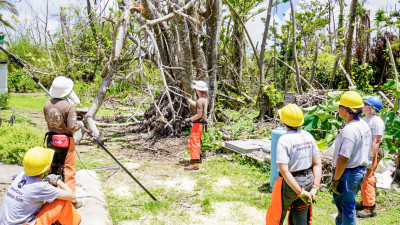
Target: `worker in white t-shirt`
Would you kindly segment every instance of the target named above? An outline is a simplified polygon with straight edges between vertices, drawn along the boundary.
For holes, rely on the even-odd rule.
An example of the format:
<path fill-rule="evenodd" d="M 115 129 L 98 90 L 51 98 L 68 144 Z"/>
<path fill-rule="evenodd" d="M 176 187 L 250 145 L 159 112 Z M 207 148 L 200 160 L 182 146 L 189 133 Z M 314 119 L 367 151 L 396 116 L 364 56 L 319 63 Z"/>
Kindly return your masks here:
<path fill-rule="evenodd" d="M 25 154 L 23 161 L 24 167 L 24 171 L 17 175 L 7 192 L 4 199 L 0 215 L 0 225 L 19 225 L 23 224 L 30 225 L 47 225 L 54 224 L 77 225 L 81 222 L 81 217 L 75 208 L 73 207 L 72 202 L 76 198 L 75 194 L 69 186 L 59 179 L 57 175 L 53 174 L 48 175 L 43 182 L 42 180 L 45 175 L 50 169 L 54 154 L 54 150 L 40 147 L 34 147 Z"/>
<path fill-rule="evenodd" d="M 273 188 L 271 203 L 268 209 L 266 219 L 267 224 L 283 224 L 287 213 L 290 211 L 289 216 L 289 224 L 308 224 L 311 220 L 311 203 L 315 201 L 315 197 L 319 189 L 321 178 L 321 163 L 320 152 L 312 135 L 306 131 L 300 129 L 304 122 L 303 113 L 301 109 L 296 104 L 289 104 L 279 110 L 280 118 L 286 128 L 287 132 L 279 138 L 276 151 L 276 160 L 279 170 L 279 176 Z"/>
<path fill-rule="evenodd" d="M 361 188 L 362 202 L 356 205 L 356 210 L 362 210 L 357 212 L 357 216 L 363 218 L 371 217 L 376 216 L 375 209 L 375 190 L 376 182 L 374 174 L 380 159 L 384 155 L 380 147 L 385 130 L 385 125 L 383 121 L 379 116 L 379 112 L 382 107 L 382 101 L 378 96 L 373 96 L 368 98 L 364 103 L 363 112 L 365 115 L 364 120 L 369 126 L 371 130 L 372 138 L 372 144 L 370 156 L 372 159 L 372 163 L 369 169 L 367 166 L 366 176 Z M 378 152 L 380 153 L 378 158 Z"/>
<path fill-rule="evenodd" d="M 364 120 L 360 120 L 359 116 L 364 105 L 362 98 L 356 91 L 346 91 L 341 97 L 339 104 L 339 116 L 346 121 L 346 125 L 336 138 L 335 143 L 335 147 L 332 164 L 335 168 L 332 180 L 331 187 L 335 203 L 338 210 L 338 215 L 336 218 L 336 224 L 356 225 L 356 209 L 355 196 L 360 189 L 366 173 L 366 167 L 370 162 L 369 158 L 372 140 L 371 131 L 368 125 Z"/>

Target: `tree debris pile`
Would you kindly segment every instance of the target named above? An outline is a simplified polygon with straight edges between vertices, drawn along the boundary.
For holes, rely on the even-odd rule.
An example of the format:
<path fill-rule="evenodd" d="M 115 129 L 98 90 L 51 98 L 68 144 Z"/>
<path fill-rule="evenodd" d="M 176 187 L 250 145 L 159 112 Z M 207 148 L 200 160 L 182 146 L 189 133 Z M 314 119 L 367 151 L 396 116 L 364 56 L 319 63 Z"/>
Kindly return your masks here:
<path fill-rule="evenodd" d="M 325 93 L 326 93 L 332 90 L 313 90 L 303 94 L 301 95 L 297 95 L 293 96 L 293 103 L 298 105 L 301 108 L 305 108 L 313 106 L 318 105 L 323 102 L 329 100 Z"/>
<path fill-rule="evenodd" d="M 185 127 L 187 128 L 189 124 L 184 122 L 184 119 L 190 116 L 189 105 L 185 98 L 171 92 L 169 92 L 171 99 L 171 103 L 168 98 L 165 90 L 163 93 L 156 97 L 155 101 L 151 104 L 149 109 L 145 111 L 144 116 L 144 120 L 142 124 L 139 129 L 140 131 L 145 130 L 148 132 L 150 138 L 156 136 L 160 137 L 171 136 L 180 136 L 182 133 Z"/>

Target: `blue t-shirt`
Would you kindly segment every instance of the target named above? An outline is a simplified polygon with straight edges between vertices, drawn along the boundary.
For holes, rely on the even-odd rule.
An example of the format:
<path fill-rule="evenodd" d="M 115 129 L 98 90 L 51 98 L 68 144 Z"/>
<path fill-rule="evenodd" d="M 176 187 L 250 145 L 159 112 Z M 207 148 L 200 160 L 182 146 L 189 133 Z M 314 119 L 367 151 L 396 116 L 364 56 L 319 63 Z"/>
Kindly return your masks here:
<path fill-rule="evenodd" d="M 63 190 L 53 186 L 47 182 L 41 181 L 38 177 L 28 176 L 22 171 L 15 179 L 6 193 L 3 203 L 0 215 L 0 225 L 15 225 L 26 224 L 33 225 L 36 221 L 36 215 L 42 207 L 45 202 L 52 202 L 59 196 L 60 196 Z"/>

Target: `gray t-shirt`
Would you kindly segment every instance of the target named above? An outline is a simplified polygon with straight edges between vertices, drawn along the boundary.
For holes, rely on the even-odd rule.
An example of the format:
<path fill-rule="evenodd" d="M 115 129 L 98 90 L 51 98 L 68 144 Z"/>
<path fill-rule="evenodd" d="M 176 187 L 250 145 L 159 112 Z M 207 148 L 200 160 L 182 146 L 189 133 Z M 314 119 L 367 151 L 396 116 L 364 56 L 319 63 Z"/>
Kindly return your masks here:
<path fill-rule="evenodd" d="M 372 136 L 377 135 L 383 136 L 385 131 L 385 125 L 383 121 L 379 116 L 375 115 L 374 115 L 369 118 L 364 117 L 363 119 L 368 125 L 370 127 Z"/>
<path fill-rule="evenodd" d="M 279 138 L 277 146 L 277 152 L 276 163 L 288 164 L 289 171 L 292 172 L 308 169 L 312 166 L 312 156 L 319 154 L 319 150 L 315 141 L 312 135 L 306 131 L 300 130 L 295 131 L 291 130 L 286 133 Z"/>
<path fill-rule="evenodd" d="M 360 166 L 367 166 L 369 162 L 369 158 L 372 142 L 372 138 L 371 131 L 367 123 L 363 120 L 353 120 L 346 125 L 336 138 L 335 143 L 335 148 L 332 161 L 332 165 L 336 166 L 338 155 L 341 155 L 349 159 L 346 168 L 352 168 Z"/>
<path fill-rule="evenodd" d="M 4 199 L 0 215 L 0 225 L 19 225 L 23 224 L 34 225 L 36 221 L 36 215 L 39 211 L 45 202 L 52 202 L 59 196 L 60 196 L 63 190 L 55 187 L 46 182 L 41 181 L 38 177 L 27 176 L 24 172 L 21 172 L 15 179 L 8 190 Z"/>

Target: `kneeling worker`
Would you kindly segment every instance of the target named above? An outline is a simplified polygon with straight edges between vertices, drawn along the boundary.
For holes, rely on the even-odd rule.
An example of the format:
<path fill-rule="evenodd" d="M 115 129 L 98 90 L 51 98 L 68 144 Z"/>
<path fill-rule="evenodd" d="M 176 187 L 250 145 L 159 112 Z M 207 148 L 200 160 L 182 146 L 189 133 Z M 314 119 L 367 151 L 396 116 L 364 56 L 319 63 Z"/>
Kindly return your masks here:
<path fill-rule="evenodd" d="M 277 146 L 276 160 L 279 170 L 279 176 L 274 185 L 272 194 L 271 203 L 268 209 L 266 219 L 266 224 L 283 224 L 287 213 L 290 209 L 289 220 L 289 224 L 308 224 L 311 220 L 311 203 L 315 201 L 315 196 L 318 192 L 321 179 L 321 160 L 318 147 L 312 135 L 306 131 L 301 130 L 301 126 L 304 122 L 303 113 L 301 109 L 295 104 L 289 104 L 279 110 L 279 115 L 286 128 L 287 132 L 279 138 Z"/>
<path fill-rule="evenodd" d="M 31 149 L 26 153 L 23 161 L 24 167 L 24 171 L 18 174 L 8 190 L 3 203 L 0 215 L 0 224 L 5 225 L 19 225 L 23 224 L 34 225 L 46 225 L 55 224 L 76 225 L 80 223 L 81 217 L 77 211 L 73 206 L 71 201 L 76 198 L 74 192 L 65 183 L 58 179 L 58 176 L 51 174 L 43 181 L 44 174 L 49 171 L 53 158 L 54 150 L 40 147 L 36 147 Z"/>

